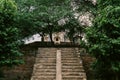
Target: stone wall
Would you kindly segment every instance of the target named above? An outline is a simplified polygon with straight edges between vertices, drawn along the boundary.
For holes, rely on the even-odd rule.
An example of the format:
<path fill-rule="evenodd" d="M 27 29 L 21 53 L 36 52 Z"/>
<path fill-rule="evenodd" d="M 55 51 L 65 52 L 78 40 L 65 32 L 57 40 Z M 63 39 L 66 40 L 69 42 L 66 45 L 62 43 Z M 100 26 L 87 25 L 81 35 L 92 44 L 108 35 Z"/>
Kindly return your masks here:
<path fill-rule="evenodd" d="M 95 60 L 96 59 L 92 57 L 88 54 L 84 54 L 84 56 L 82 53 L 81 58 L 83 62 L 83 65 L 87 76 L 87 80 L 94 80 L 94 76 L 95 78 L 94 74 L 94 70 L 92 68 L 92 64 Z"/>
<path fill-rule="evenodd" d="M 24 64 L 10 68 L 6 67 L 3 68 L 4 72 L 4 77 L 5 78 L 1 79 L 0 80 L 30 80 L 32 74 L 34 62 L 35 60 L 35 54 L 36 53 L 32 52 L 32 50 L 30 51 L 22 51 L 24 54 L 23 60 L 25 61 L 25 64 Z"/>

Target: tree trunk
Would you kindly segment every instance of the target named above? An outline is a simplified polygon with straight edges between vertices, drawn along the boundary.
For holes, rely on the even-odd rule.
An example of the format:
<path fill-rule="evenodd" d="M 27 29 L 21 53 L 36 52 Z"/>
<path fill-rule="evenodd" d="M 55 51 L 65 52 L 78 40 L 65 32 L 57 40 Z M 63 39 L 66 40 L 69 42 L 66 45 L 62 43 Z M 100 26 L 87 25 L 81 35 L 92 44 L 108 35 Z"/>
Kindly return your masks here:
<path fill-rule="evenodd" d="M 42 38 L 41 39 L 43 43 L 44 41 L 44 33 L 39 33 L 39 34 Z"/>
<path fill-rule="evenodd" d="M 43 43 L 44 41 L 44 36 L 42 34 L 41 38 L 42 37 L 41 39 Z"/>
<path fill-rule="evenodd" d="M 53 26 L 51 25 L 48 26 L 49 35 L 51 42 L 52 44 L 53 42 L 52 36 L 53 30 Z"/>
<path fill-rule="evenodd" d="M 51 42 L 53 43 L 52 34 L 52 32 L 49 33 L 49 34 Z"/>

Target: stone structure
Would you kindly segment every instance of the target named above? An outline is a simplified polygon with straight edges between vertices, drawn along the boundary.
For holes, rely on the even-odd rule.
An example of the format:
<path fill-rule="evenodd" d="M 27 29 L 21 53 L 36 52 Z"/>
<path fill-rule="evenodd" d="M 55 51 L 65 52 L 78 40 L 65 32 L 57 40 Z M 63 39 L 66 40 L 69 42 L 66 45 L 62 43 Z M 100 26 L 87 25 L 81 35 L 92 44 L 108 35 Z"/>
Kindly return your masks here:
<path fill-rule="evenodd" d="M 66 32 L 56 32 L 58 33 L 54 33 L 52 34 L 52 38 L 54 42 L 55 43 L 60 44 L 60 42 L 70 42 L 69 38 L 67 37 Z M 24 43 L 27 44 L 37 41 L 41 41 L 41 37 L 42 38 L 39 34 L 36 34 L 34 35 L 29 38 L 27 38 L 22 41 L 26 42 Z M 50 38 L 49 35 L 45 35 L 44 38 L 45 43 L 46 42 L 50 42 Z"/>
<path fill-rule="evenodd" d="M 32 80 L 86 80 L 86 74 L 83 67 L 82 62 L 82 61 L 78 55 L 78 51 L 77 50 L 79 49 L 71 48 L 39 48 L 38 50 L 38 54 L 36 56 L 36 60 L 34 66 L 33 73 L 31 79 Z"/>
<path fill-rule="evenodd" d="M 53 34 L 52 38 L 55 43 L 66 42 L 70 42 L 69 38 L 67 37 L 66 36 L 66 32 L 56 32 L 58 33 L 53 33 Z M 45 42 L 49 42 L 50 40 L 49 34 L 48 36 L 47 34 L 44 38 Z"/>

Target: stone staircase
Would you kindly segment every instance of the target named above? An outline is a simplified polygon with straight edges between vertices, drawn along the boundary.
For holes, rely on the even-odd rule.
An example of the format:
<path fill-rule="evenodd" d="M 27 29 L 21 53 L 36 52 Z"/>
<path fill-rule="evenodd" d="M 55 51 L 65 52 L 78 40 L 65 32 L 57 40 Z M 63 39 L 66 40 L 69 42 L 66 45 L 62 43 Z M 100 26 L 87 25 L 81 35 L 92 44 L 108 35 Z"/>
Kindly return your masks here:
<path fill-rule="evenodd" d="M 73 48 L 63 48 L 61 51 L 61 56 L 62 54 L 61 58 L 62 56 L 62 80 L 86 80 L 86 75 L 83 68 L 81 60 L 79 59 L 77 53 L 76 55 L 76 50 Z"/>
<path fill-rule="evenodd" d="M 39 48 L 38 53 L 36 56 L 35 65 L 34 64 L 33 74 L 31 80 L 55 80 L 56 78 L 56 49 L 54 48 L 49 48 L 51 49 L 47 48 Z"/>
<path fill-rule="evenodd" d="M 77 49 L 76 51 L 75 48 L 39 48 L 38 53 L 36 56 L 36 61 L 34 65 L 33 73 L 31 79 L 32 80 L 86 80 L 86 75 L 83 68 L 82 63 L 82 62 L 76 53 Z"/>

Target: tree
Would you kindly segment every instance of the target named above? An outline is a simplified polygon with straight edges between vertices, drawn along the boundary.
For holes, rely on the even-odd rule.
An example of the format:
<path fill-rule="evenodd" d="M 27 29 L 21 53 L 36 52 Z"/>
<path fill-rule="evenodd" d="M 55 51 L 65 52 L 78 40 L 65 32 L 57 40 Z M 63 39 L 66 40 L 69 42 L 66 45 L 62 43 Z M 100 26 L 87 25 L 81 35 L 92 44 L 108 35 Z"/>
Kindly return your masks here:
<path fill-rule="evenodd" d="M 20 31 L 19 35 L 20 34 L 19 38 L 20 37 L 22 39 L 27 38 L 25 37 L 33 36 L 31 35 L 35 34 L 35 28 L 34 30 L 35 25 L 34 27 L 34 21 L 33 21 L 35 16 L 34 15 L 33 8 L 35 5 L 35 1 L 33 0 L 15 0 L 18 8 L 17 18 L 18 18 L 16 26 L 17 26 Z"/>
<path fill-rule="evenodd" d="M 71 41 L 71 42 L 75 42 L 75 37 L 79 36 L 83 33 L 84 27 L 80 24 L 79 20 L 75 18 L 75 15 L 74 17 L 72 13 L 68 18 L 68 20 L 67 20 L 65 25 L 64 26 L 66 31 L 67 29 L 67 35 Z"/>
<path fill-rule="evenodd" d="M 18 35 L 19 35 L 18 32 L 19 31 L 17 27 L 15 25 L 16 21 L 16 17 L 17 9 L 15 2 L 12 0 L 0 0 L 0 67 L 3 66 L 9 66 L 18 64 L 22 62 L 21 59 L 18 58 L 22 55 L 21 54 L 18 50 L 19 49 L 20 41 Z"/>
<path fill-rule="evenodd" d="M 68 14 L 70 9 L 69 6 L 69 0 L 62 0 L 64 1 L 58 0 L 22 0 L 20 1 L 16 0 L 17 4 L 18 3 L 20 15 L 19 20 L 20 20 L 18 24 L 20 24 L 19 27 L 21 29 L 21 33 L 23 37 L 27 36 L 32 35 L 37 33 L 41 35 L 43 37 L 44 37 L 45 34 L 49 34 L 51 40 L 53 43 L 52 37 L 52 33 L 57 31 L 61 29 L 60 25 L 58 23 L 59 20 L 64 19 L 67 14 Z M 43 39 L 45 38 L 43 38 L 41 39 L 44 41 Z"/>
<path fill-rule="evenodd" d="M 76 9 L 79 11 L 83 12 L 82 13 L 86 12 L 90 12 L 94 13 L 95 8 L 96 4 L 96 0 L 73 0 L 73 2 L 74 2 L 76 6 L 78 6 Z"/>
<path fill-rule="evenodd" d="M 87 26 L 89 26 L 88 22 L 82 19 L 82 17 L 87 15 L 88 14 L 92 15 L 88 17 L 90 17 L 89 20 L 91 19 L 91 21 L 94 16 L 96 11 L 95 10 L 95 4 L 93 4 L 92 0 L 71 0 L 71 7 L 72 13 L 71 13 L 68 15 L 67 16 L 68 21 L 67 19 L 65 26 L 64 24 L 66 31 L 67 29 L 67 35 L 72 42 L 75 42 L 75 37 L 77 39 L 78 37 L 81 41 L 78 42 L 81 42 L 82 40 L 82 37 L 84 37 L 84 33 L 85 35 L 84 30 Z"/>
<path fill-rule="evenodd" d="M 95 57 L 96 59 L 95 63 L 94 64 L 94 68 L 96 72 L 96 76 L 100 79 L 98 80 L 119 80 L 120 78 L 119 76 L 120 72 L 120 57 L 119 59 L 120 53 L 120 6 L 120 1 L 118 0 L 108 0 L 104 1 L 102 0 L 98 0 L 97 7 L 97 14 L 96 18 L 94 22 L 94 26 L 92 27 L 87 28 L 87 41 L 88 49 L 89 53 Z"/>
<path fill-rule="evenodd" d="M 69 10 L 69 0 L 62 0 L 64 1 L 58 0 L 49 0 L 51 1 L 46 0 L 42 0 L 38 1 L 36 0 L 37 3 L 34 11 L 35 12 L 36 22 L 35 20 L 36 24 L 37 27 L 36 28 L 38 32 L 42 35 L 47 34 L 49 34 L 51 42 L 53 42 L 52 35 L 54 32 L 59 31 L 60 31 L 61 28 L 59 24 L 58 25 L 58 21 L 65 18 L 70 11 Z"/>

